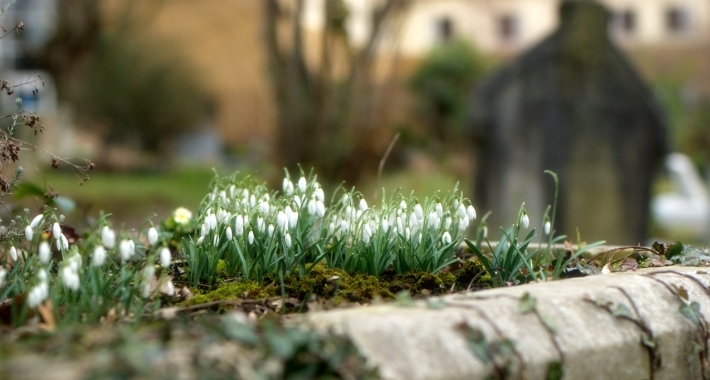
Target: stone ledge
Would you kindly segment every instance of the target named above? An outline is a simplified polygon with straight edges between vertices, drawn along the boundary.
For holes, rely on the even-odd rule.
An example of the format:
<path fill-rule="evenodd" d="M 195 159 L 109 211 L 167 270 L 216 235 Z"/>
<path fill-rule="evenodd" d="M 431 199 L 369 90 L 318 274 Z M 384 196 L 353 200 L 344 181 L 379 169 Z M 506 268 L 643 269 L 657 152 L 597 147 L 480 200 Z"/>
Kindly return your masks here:
<path fill-rule="evenodd" d="M 707 350 L 699 354 L 697 349 L 707 345 L 707 322 L 703 319 L 698 326 L 680 312 L 683 303 L 676 289 L 685 288 L 689 301 L 698 303 L 702 317 L 710 314 L 710 277 L 705 268 L 679 267 L 674 266 L 595 276 L 452 295 L 426 301 L 419 301 L 412 306 L 382 305 L 309 314 L 303 318 L 317 329 L 347 335 L 385 379 L 484 379 L 492 375 L 512 379 L 547 379 L 550 366 L 561 362 L 565 379 L 698 379 L 710 374 L 707 364 Z M 470 348 L 472 343 L 489 354 L 497 352 L 495 343 L 508 338 L 514 347 L 510 355 L 501 354 L 486 362 Z M 537 302 L 534 311 L 522 313 L 520 300 L 527 292 Z M 471 338 L 481 332 L 483 340 Z"/>

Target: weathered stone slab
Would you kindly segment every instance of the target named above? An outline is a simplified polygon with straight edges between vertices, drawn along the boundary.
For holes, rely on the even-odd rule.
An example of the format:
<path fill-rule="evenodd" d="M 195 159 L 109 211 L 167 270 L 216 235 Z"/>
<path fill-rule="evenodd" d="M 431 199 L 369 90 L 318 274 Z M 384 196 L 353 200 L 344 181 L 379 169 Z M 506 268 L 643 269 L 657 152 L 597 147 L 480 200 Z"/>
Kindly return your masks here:
<path fill-rule="evenodd" d="M 304 318 L 317 328 L 348 335 L 385 379 L 484 379 L 491 375 L 514 379 L 546 379 L 556 363 L 561 363 L 565 379 L 693 379 L 707 377 L 707 356 L 707 322 L 703 318 L 698 325 L 681 312 L 681 305 L 697 302 L 702 318 L 710 314 L 710 275 L 702 268 L 670 267 L 594 276 L 447 296 L 427 301 L 419 301 L 412 306 L 384 305 L 309 314 Z M 508 356 L 496 349 L 504 338 L 511 340 L 513 349 Z M 535 302 L 534 311 L 522 299 L 527 292 Z M 491 355 L 493 359 L 483 360 L 483 354 Z M 478 331 L 486 339 L 475 339 Z M 478 347 L 479 355 L 475 354 L 471 347 Z M 520 310 L 527 305 L 529 311 Z"/>

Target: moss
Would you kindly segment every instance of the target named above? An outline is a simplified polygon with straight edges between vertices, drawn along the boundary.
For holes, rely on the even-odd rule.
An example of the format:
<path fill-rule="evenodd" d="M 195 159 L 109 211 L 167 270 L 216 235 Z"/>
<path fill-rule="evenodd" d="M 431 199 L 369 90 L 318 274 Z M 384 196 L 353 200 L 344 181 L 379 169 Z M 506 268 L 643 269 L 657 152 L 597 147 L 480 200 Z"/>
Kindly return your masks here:
<path fill-rule="evenodd" d="M 261 287 L 252 281 L 239 281 L 226 283 L 207 293 L 203 294 L 198 294 L 182 303 L 181 306 L 187 306 L 204 303 L 222 300 L 239 299 L 244 297 L 258 299 L 259 298 L 267 298 L 275 295 L 275 291 L 274 287 L 263 286 Z"/>
<path fill-rule="evenodd" d="M 386 299 L 394 299 L 394 294 L 387 287 L 383 285 L 379 279 L 374 276 L 363 274 L 355 274 L 336 283 L 337 289 L 335 295 L 336 304 L 340 301 L 345 300 L 350 302 L 367 303 L 377 296 Z"/>
<path fill-rule="evenodd" d="M 294 275 L 290 276 L 284 280 L 284 287 L 288 295 L 299 299 L 305 299 L 312 295 L 325 298 L 331 298 L 334 294 L 338 282 L 348 281 L 350 278 L 345 271 L 338 269 L 333 269 L 329 268 L 323 263 L 315 264 L 306 275 L 302 276 Z M 333 278 L 337 276 L 339 278 L 337 281 Z"/>
<path fill-rule="evenodd" d="M 490 275 L 483 264 L 478 259 L 473 259 L 465 262 L 462 267 L 455 274 L 456 282 L 461 289 L 467 289 L 470 283 L 471 289 L 483 289 L 492 287 L 492 281 Z"/>

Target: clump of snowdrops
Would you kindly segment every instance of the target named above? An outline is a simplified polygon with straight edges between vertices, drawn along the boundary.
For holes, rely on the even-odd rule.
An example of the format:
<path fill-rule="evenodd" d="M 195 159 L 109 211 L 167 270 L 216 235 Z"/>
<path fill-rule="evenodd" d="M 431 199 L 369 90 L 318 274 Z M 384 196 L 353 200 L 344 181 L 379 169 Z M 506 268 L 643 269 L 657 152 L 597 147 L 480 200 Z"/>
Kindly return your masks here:
<path fill-rule="evenodd" d="M 10 307 L 12 314 L 12 322 L 17 325 L 23 324 L 32 311 L 40 308 L 45 313 L 52 313 L 55 320 L 61 320 L 94 322 L 110 316 L 129 318 L 143 315 L 150 299 L 163 296 L 168 297 L 175 295 L 175 288 L 171 278 L 168 274 L 173 254 L 170 248 L 174 233 L 162 228 L 151 227 L 135 236 L 113 228 L 105 215 L 101 216 L 84 239 L 74 241 L 74 237 L 68 238 L 62 223 L 64 216 L 57 216 L 51 208 L 43 213 L 30 218 L 29 211 L 25 210 L 24 215 L 17 216 L 4 231 L 4 248 L 0 256 L 0 307 Z M 192 225 L 192 212 L 179 207 L 168 220 L 178 230 Z"/>
<path fill-rule="evenodd" d="M 354 190 L 347 191 L 339 187 L 328 199 L 315 175 L 302 174 L 295 180 L 286 172 L 281 192 L 272 191 L 248 176 L 240 178 L 238 174 L 213 180 L 209 194 L 203 201 L 197 213 L 198 235 L 182 239 L 181 249 L 190 269 L 189 282 L 194 286 L 202 282 L 210 283 L 216 279 L 218 264 L 223 261 L 229 274 L 261 283 L 265 278 L 276 280 L 295 274 L 304 275 L 317 263 L 324 262 L 329 268 L 339 268 L 351 273 L 361 273 L 379 276 L 391 265 L 398 274 L 414 270 L 435 273 L 456 260 L 455 253 L 463 238 L 463 233 L 476 217 L 476 210 L 457 188 L 443 196 L 436 194 L 422 199 L 397 192 L 386 198 L 384 193 L 378 205 L 370 205 L 362 194 Z"/>

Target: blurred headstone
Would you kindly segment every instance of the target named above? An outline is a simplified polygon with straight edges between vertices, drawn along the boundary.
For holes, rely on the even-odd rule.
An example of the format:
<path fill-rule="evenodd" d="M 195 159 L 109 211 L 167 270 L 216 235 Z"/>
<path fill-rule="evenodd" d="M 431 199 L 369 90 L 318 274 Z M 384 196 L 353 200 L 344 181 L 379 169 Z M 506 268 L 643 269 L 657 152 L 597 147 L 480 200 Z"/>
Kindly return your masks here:
<path fill-rule="evenodd" d="M 490 232 L 515 220 L 521 201 L 526 202 L 532 228 L 541 226 L 544 208 L 554 200 L 554 185 L 551 177 L 542 172 L 548 169 L 556 172 L 561 180 L 556 226 L 557 234 L 563 233 L 575 240 L 577 227 L 584 241 L 604 240 L 613 244 L 641 244 L 647 232 L 651 184 L 655 172 L 667 150 L 667 137 L 665 115 L 652 93 L 624 56 L 610 41 L 608 34 L 609 10 L 591 0 L 563 1 L 560 10 L 560 26 L 554 33 L 483 83 L 471 101 L 469 127 L 478 151 L 475 196 L 479 209 L 493 211 L 489 222 Z"/>

